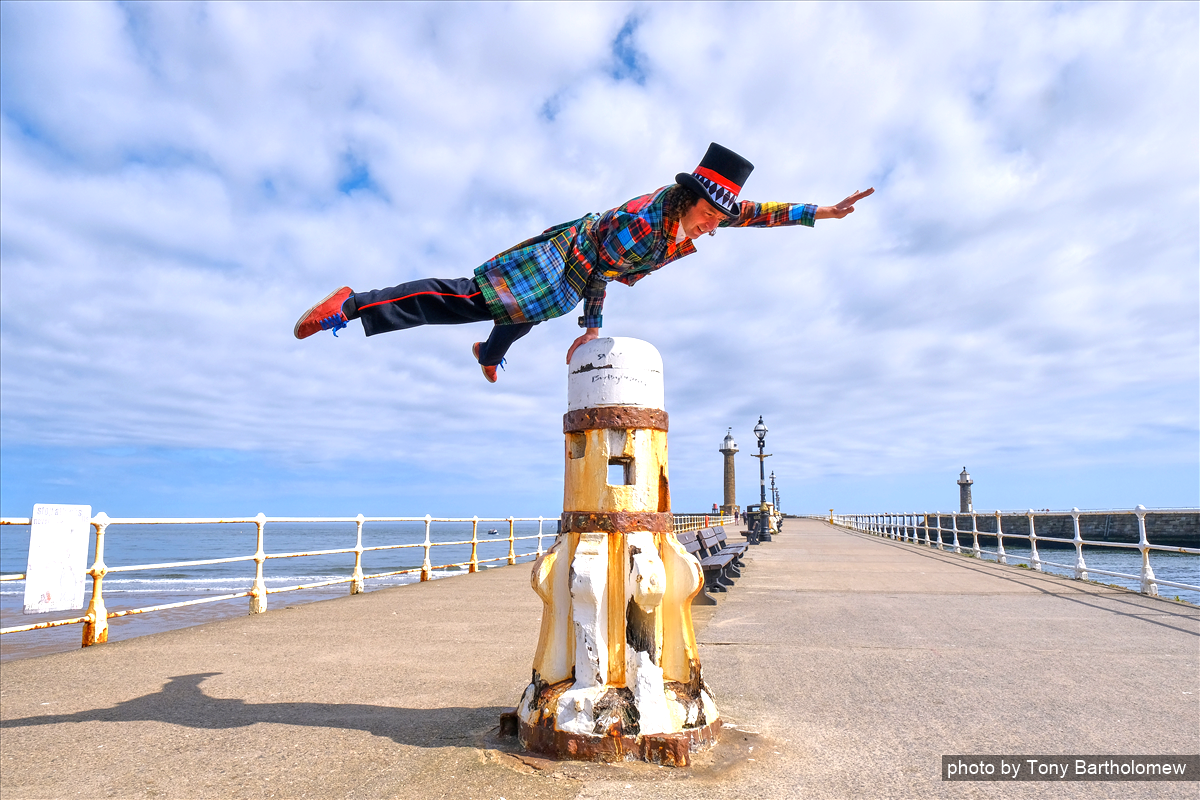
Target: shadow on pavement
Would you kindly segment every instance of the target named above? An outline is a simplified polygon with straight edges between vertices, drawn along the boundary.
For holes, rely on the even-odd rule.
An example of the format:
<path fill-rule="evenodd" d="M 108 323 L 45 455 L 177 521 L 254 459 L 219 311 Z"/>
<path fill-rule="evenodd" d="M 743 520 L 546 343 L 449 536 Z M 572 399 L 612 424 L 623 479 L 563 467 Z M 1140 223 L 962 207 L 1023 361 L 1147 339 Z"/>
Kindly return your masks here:
<path fill-rule="evenodd" d="M 498 724 L 500 714 L 507 709 L 499 707 L 460 707 L 416 709 L 353 704 L 292 702 L 274 703 L 249 703 L 243 700 L 212 697 L 204 693 L 200 685 L 205 679 L 222 673 L 210 672 L 171 677 L 160 691 L 118 703 L 114 706 L 66 714 L 49 714 L 0 721 L 0 729 L 18 728 L 67 723 L 154 721 L 207 730 L 240 728 L 260 723 L 267 723 L 364 731 L 376 736 L 387 737 L 400 744 L 430 747 L 441 747 L 476 738 L 485 730 Z"/>

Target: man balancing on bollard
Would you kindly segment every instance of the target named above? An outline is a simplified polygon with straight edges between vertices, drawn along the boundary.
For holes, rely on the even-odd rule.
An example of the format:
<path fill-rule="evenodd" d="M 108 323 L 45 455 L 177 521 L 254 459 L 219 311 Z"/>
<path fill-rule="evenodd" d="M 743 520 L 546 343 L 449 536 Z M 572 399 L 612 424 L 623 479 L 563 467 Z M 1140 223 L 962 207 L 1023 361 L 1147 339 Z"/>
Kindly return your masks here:
<path fill-rule="evenodd" d="M 721 227 L 813 226 L 816 219 L 841 218 L 853 212 L 855 202 L 873 193 L 873 189 L 858 192 L 835 205 L 738 202 L 738 194 L 754 167 L 747 159 L 713 142 L 695 172 L 677 174 L 675 184 L 633 199 L 614 209 L 560 224 L 497 255 L 476 269 L 472 278 L 418 280 L 383 289 L 356 293 L 346 286 L 335 291 L 306 312 L 295 325 L 294 334 L 300 340 L 322 330 L 332 330 L 335 336 L 351 320 L 361 320 L 366 336 L 428 324 L 455 324 L 490 320 L 494 324 L 486 341 L 473 343 L 472 354 L 489 382 L 493 382 L 510 346 L 540 322 L 566 314 L 584 299 L 584 312 L 578 323 L 586 331 L 571 344 L 566 361 L 581 344 L 598 338 L 607 283 L 615 280 L 630 286 L 670 262 L 696 252 L 692 239 Z"/>

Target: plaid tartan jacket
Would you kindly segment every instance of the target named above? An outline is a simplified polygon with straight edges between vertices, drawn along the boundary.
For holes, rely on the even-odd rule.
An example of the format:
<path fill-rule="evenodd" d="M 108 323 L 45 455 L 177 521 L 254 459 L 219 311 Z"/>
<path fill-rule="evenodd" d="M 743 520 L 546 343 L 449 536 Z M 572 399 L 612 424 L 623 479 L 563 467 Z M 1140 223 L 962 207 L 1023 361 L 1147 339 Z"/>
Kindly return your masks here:
<path fill-rule="evenodd" d="M 696 252 L 695 244 L 689 239 L 676 243 L 679 222 L 664 223 L 663 200 L 668 185 L 601 214 L 592 214 L 554 227 L 503 252 L 477 268 L 474 274 L 491 314 L 498 324 L 538 322 L 564 315 L 586 298 L 584 313 L 578 320 L 581 327 L 600 328 L 607 282 L 615 280 L 630 286 L 668 263 Z M 808 204 L 742 202 L 740 217 L 723 219 L 718 227 L 767 227 L 789 225 L 814 226 L 816 205 Z"/>

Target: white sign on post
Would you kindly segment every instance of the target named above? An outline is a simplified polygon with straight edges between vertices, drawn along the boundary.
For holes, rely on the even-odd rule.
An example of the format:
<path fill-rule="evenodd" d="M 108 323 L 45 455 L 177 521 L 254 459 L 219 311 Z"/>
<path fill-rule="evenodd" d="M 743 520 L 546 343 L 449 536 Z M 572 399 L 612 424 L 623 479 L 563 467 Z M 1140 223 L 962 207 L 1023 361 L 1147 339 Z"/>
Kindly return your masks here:
<path fill-rule="evenodd" d="M 88 535 L 91 512 L 91 505 L 70 505 L 36 504 L 33 511 L 24 595 L 24 613 L 31 614 L 82 608 L 88 549 Z"/>

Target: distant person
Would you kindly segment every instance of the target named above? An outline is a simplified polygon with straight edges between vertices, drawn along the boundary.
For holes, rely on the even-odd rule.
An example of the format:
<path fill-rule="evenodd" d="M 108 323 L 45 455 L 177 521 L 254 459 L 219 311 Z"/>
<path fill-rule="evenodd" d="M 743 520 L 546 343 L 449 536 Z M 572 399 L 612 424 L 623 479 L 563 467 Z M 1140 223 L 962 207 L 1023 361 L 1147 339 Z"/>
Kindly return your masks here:
<path fill-rule="evenodd" d="M 360 319 L 366 336 L 429 324 L 455 324 L 483 321 L 494 323 L 487 340 L 472 345 L 472 354 L 489 382 L 495 382 L 508 348 L 540 322 L 562 316 L 584 301 L 584 312 L 577 322 L 586 330 L 568 348 L 567 363 L 577 347 L 599 337 L 607 283 L 616 280 L 629 286 L 674 260 L 697 252 L 692 240 L 719 227 L 813 226 L 816 219 L 841 218 L 853 212 L 855 202 L 873 193 L 873 189 L 858 192 L 835 205 L 738 202 L 738 196 L 754 165 L 720 144 L 712 143 L 695 172 L 676 174 L 676 182 L 601 214 L 594 213 L 554 227 L 505 251 L 478 267 L 471 278 L 417 280 L 384 289 L 355 293 L 348 286 L 336 290 L 307 311 L 294 326 L 295 338 L 304 339 L 322 330 L 340 331 L 351 320 Z"/>

